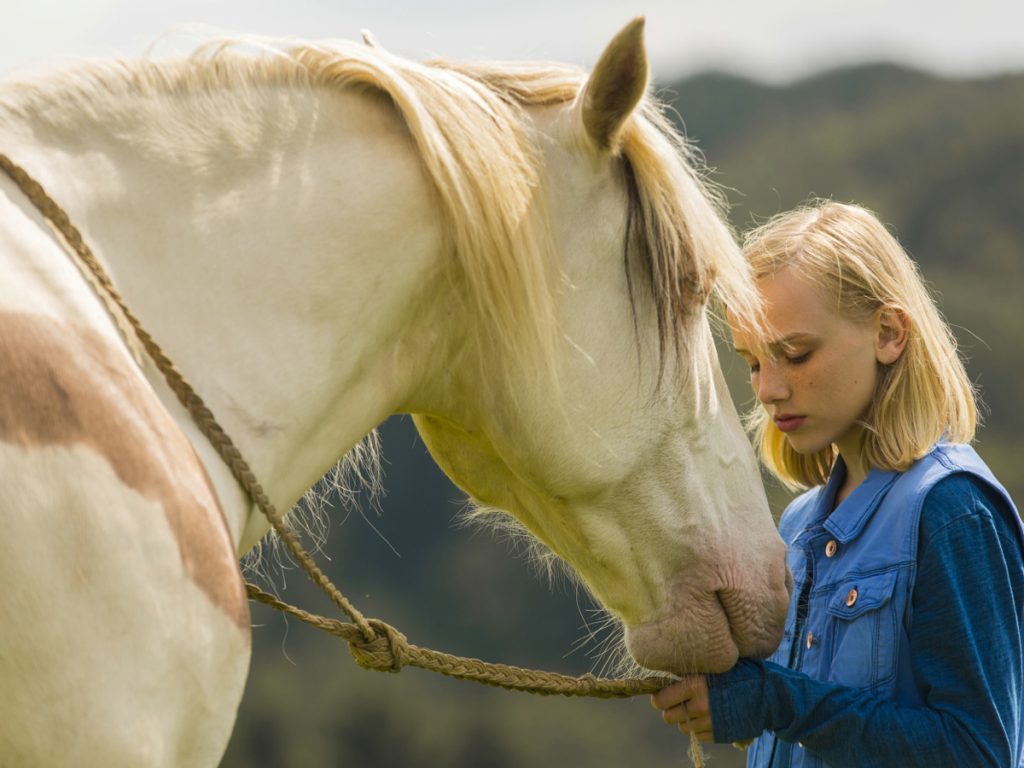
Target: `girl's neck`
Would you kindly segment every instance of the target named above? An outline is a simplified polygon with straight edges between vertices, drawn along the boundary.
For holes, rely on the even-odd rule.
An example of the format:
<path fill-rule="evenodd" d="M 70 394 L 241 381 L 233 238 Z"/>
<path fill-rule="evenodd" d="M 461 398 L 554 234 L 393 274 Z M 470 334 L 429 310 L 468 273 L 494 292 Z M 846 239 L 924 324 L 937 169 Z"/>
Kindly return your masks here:
<path fill-rule="evenodd" d="M 866 472 L 858 474 L 852 474 L 848 472 L 843 482 L 837 491 L 835 501 L 835 506 L 838 507 L 863 481 L 866 477 Z"/>
<path fill-rule="evenodd" d="M 836 447 L 845 465 L 845 477 L 836 494 L 835 507 L 840 504 L 867 478 L 868 468 L 863 460 L 862 443 L 862 438 L 863 429 L 858 427 L 852 430 L 840 441 L 836 443 Z"/>

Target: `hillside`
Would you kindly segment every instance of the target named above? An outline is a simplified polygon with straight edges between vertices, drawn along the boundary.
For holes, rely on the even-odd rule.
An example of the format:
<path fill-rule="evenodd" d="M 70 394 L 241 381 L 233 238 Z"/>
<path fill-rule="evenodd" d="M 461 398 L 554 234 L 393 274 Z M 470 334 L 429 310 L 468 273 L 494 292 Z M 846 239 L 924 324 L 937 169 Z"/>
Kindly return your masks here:
<path fill-rule="evenodd" d="M 718 183 L 728 188 L 738 229 L 813 195 L 859 202 L 881 213 L 922 266 L 970 358 L 969 369 L 991 410 L 978 447 L 1023 502 L 1024 412 L 1015 383 L 1024 376 L 1024 315 L 1018 295 L 1024 284 L 1024 75 L 965 81 L 946 80 L 890 66 L 876 65 L 832 72 L 785 87 L 770 87 L 722 74 L 710 74 L 670 85 L 659 91 L 685 119 L 686 131 L 701 147 Z M 319 767 L 326 765 L 416 766 L 685 765 L 685 739 L 660 723 L 646 701 L 613 702 L 540 699 L 431 678 L 414 670 L 391 676 L 360 671 L 337 642 L 257 607 L 253 674 L 225 766 Z M 532 664 L 575 673 L 590 669 L 595 641 L 574 652 L 574 643 L 586 634 L 587 605 L 568 584 L 549 590 L 500 540 L 451 525 L 462 498 L 430 462 L 408 419 L 392 419 L 383 429 L 387 494 L 379 517 L 364 501 L 363 513 L 334 510 L 332 532 L 324 547 L 328 569 L 364 611 L 397 624 L 416 643 L 512 663 Z M 314 608 L 325 607 L 296 571 L 287 572 L 285 596 Z M 729 352 L 722 356 L 737 402 L 749 403 L 744 367 Z M 742 754 L 721 746 L 712 764 L 725 768 L 742 764 Z M 786 498 L 774 492 L 776 507 Z"/>

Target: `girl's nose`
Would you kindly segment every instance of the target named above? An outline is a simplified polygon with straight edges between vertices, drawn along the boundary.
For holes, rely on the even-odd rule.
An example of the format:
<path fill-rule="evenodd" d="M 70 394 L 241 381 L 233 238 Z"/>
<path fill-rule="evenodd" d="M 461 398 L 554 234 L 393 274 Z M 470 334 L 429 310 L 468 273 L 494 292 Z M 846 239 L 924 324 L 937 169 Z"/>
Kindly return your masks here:
<path fill-rule="evenodd" d="M 757 399 L 764 404 L 775 403 L 786 399 L 789 393 L 788 386 L 782 373 L 774 363 L 761 363 L 756 390 Z"/>

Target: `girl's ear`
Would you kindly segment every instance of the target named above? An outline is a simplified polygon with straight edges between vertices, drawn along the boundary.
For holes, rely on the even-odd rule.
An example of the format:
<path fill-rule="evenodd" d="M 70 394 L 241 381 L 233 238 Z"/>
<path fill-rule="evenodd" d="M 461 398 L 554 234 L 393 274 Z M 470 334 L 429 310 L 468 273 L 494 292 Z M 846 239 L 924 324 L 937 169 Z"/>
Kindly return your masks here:
<path fill-rule="evenodd" d="M 905 311 L 898 307 L 888 306 L 880 309 L 876 316 L 876 328 L 877 332 L 876 349 L 876 358 L 879 363 L 886 365 L 896 362 L 902 354 L 909 339 L 910 325 L 910 320 Z"/>

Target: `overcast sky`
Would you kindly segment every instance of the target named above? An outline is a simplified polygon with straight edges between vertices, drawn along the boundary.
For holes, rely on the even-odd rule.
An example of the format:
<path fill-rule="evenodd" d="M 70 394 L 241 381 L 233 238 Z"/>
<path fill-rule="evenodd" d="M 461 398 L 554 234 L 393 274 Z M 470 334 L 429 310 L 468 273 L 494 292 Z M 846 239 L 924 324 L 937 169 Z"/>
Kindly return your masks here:
<path fill-rule="evenodd" d="M 633 15 L 647 17 L 647 39 L 655 79 L 662 82 L 708 68 L 720 68 L 778 82 L 841 64 L 862 61 L 893 60 L 948 74 L 971 75 L 1024 69 L 1024 2 L 1020 0 L 597 0 L 389 0 L 63 0 L 0 0 L 0 73 L 45 66 L 83 56 L 138 55 L 160 40 L 156 53 L 183 52 L 220 31 L 304 38 L 358 38 L 361 28 L 370 29 L 384 47 L 419 60 L 437 54 L 455 58 L 547 58 L 591 66 L 606 42 Z M 182 30 L 189 24 L 203 25 L 199 32 Z"/>

